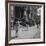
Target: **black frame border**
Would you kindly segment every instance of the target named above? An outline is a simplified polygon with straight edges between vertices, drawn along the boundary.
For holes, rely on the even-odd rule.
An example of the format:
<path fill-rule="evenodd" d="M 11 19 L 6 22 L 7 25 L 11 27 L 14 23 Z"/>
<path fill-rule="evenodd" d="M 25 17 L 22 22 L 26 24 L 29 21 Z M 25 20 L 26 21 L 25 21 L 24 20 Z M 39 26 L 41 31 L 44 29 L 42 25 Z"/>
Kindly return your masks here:
<path fill-rule="evenodd" d="M 6 30 L 5 34 L 6 32 L 5 37 L 5 46 L 12 45 L 20 45 L 31 44 L 40 44 L 45 43 L 45 2 L 33 2 L 21 1 L 5 1 L 5 7 L 6 19 Z M 44 12 L 43 16 L 44 14 L 43 18 L 43 22 L 44 20 L 43 24 L 44 28 L 43 26 L 44 33 L 43 31 L 44 34 L 43 35 L 44 39 L 43 37 L 43 42 L 34 42 L 22 43 L 17 43 L 11 44 L 13 43 L 9 44 L 8 43 L 8 3 L 24 3 L 35 4 L 43 4 L 44 6 L 43 10 L 44 8 Z"/>

